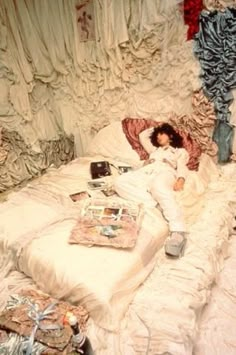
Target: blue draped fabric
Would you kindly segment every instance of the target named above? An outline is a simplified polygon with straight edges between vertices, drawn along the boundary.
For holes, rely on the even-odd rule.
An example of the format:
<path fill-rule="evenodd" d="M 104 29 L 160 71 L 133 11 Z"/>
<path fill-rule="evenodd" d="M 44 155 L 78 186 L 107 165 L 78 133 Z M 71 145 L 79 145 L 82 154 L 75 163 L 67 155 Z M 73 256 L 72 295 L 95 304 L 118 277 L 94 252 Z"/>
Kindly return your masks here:
<path fill-rule="evenodd" d="M 214 104 L 217 120 L 216 126 L 214 131 L 213 138 L 218 145 L 219 150 L 218 155 L 219 162 L 228 162 L 231 152 L 233 129 L 230 123 L 230 114 L 229 107 L 233 100 L 232 89 L 236 87 L 236 9 L 232 8 L 227 8 L 224 12 L 217 11 L 211 12 L 205 10 L 200 14 L 199 31 L 195 36 L 194 41 L 194 52 L 200 62 L 201 68 L 201 76 L 203 83 L 203 90 L 206 95 Z"/>

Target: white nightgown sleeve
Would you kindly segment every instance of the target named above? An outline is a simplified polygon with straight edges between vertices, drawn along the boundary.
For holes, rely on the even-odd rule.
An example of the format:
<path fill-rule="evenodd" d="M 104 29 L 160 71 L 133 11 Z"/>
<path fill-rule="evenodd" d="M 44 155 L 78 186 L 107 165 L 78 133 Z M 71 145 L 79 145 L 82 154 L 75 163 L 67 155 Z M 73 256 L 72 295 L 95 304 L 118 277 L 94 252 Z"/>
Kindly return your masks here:
<path fill-rule="evenodd" d="M 178 148 L 176 152 L 177 156 L 177 178 L 183 177 L 185 180 L 188 173 L 188 169 L 187 164 L 189 159 L 189 155 L 185 148 Z"/>

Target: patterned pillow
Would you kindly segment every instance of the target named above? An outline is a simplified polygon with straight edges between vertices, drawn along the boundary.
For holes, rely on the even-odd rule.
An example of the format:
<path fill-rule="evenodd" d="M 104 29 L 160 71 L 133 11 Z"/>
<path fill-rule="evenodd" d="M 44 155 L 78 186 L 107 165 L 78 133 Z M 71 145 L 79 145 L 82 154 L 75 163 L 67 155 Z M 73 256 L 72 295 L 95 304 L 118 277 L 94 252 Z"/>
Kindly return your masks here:
<path fill-rule="evenodd" d="M 118 200 L 115 198 L 113 199 L 91 199 L 85 202 L 75 226 L 72 230 L 69 239 L 69 244 L 83 244 L 91 246 L 96 245 L 118 248 L 133 248 L 136 243 L 141 222 L 142 213 L 142 208 L 138 204 L 131 202 Z"/>
<path fill-rule="evenodd" d="M 122 127 L 128 141 L 131 145 L 133 149 L 137 152 L 141 160 L 148 159 L 148 154 L 143 147 L 139 139 L 139 135 L 142 131 L 147 129 L 151 127 L 156 127 L 164 122 L 159 122 L 149 119 L 129 118 L 125 118 L 122 122 Z M 187 165 L 190 170 L 197 170 L 199 165 L 199 161 L 202 151 L 200 146 L 198 142 L 193 139 L 192 138 L 189 133 L 175 128 L 176 131 L 180 134 L 183 139 L 183 147 L 188 151 L 189 155 L 189 160 Z"/>

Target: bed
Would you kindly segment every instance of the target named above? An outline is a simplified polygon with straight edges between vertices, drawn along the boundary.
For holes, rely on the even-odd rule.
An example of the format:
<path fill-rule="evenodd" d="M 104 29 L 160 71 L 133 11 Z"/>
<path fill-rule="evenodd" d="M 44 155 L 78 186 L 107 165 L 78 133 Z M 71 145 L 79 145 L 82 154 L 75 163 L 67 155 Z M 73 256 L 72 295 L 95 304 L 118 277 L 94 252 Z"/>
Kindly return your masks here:
<path fill-rule="evenodd" d="M 156 227 L 157 232 L 153 233 L 149 230 L 150 220 L 154 219 L 153 212 L 147 213 L 143 220 L 138 240 L 135 247 L 131 250 L 120 250 L 112 248 L 98 247 L 94 246 L 90 248 L 82 245 L 71 245 L 67 243 L 71 231 L 76 222 L 75 213 L 75 207 L 68 197 L 69 194 L 85 188 L 89 179 L 89 161 L 93 161 L 95 157 L 78 159 L 58 170 L 52 171 L 12 196 L 7 203 L 1 204 L 1 253 L 11 252 L 11 257 L 16 268 L 32 278 L 42 290 L 60 299 L 66 299 L 76 304 L 83 303 L 99 326 L 112 330 L 116 329 L 136 289 L 153 269 L 157 250 L 161 247 L 167 233 L 167 226 L 159 211 L 155 211 Z M 103 193 L 90 191 L 98 196 Z M 95 159 L 100 160 L 104 157 L 98 156 Z"/>
<path fill-rule="evenodd" d="M 115 331 L 119 331 L 119 340 L 111 341 L 107 355 L 116 342 L 113 354 L 126 354 L 138 353 L 131 335 L 127 336 L 131 343 L 126 343 L 127 329 L 122 333 L 120 329 L 131 322 L 137 312 L 137 305 L 149 317 L 152 304 L 156 299 L 148 296 L 149 287 L 158 288 L 153 286 L 153 278 L 156 273 L 154 285 L 160 280 L 162 297 L 168 291 L 167 304 L 171 299 L 172 289 L 163 287 L 163 281 L 174 269 L 178 270 L 180 264 L 183 271 L 186 260 L 191 264 L 192 243 L 191 238 L 187 252 L 188 257 L 173 265 L 163 254 L 162 246 L 168 233 L 167 225 L 158 209 L 145 208 L 137 243 L 133 250 L 124 250 L 93 246 L 92 248 L 81 245 L 68 245 L 69 234 L 75 223 L 75 207 L 68 196 L 73 193 L 87 189 L 87 182 L 90 178 L 89 167 L 91 161 L 107 160 L 115 166 L 121 163 L 132 165 L 135 169 L 141 164 L 139 154 L 132 149 L 125 136 L 120 122 L 116 122 L 101 130 L 93 140 L 85 157 L 76 159 L 69 164 L 58 169 L 51 168 L 45 175 L 33 181 L 20 191 L 10 195 L 8 200 L 0 205 L 1 220 L 0 225 L 0 251 L 2 258 L 2 268 L 7 265 L 6 271 L 17 270 L 32 278 L 39 288 L 55 297 L 84 305 L 89 312 L 97 328 L 97 333 L 108 330 L 111 338 L 118 336 Z M 191 171 L 187 180 L 185 190 L 177 195 L 184 208 L 189 231 L 195 226 L 197 233 L 201 233 L 200 217 L 205 218 L 208 186 L 210 184 L 214 185 L 219 177 L 219 170 L 209 156 L 201 154 L 198 171 Z M 210 233 L 213 241 L 221 227 L 225 230 L 224 237 L 220 238 L 220 249 L 222 240 L 226 240 L 232 211 L 229 207 L 230 202 L 224 197 L 224 204 L 218 228 Z M 197 282 L 201 283 L 205 293 L 216 274 L 215 270 L 209 270 L 210 281 L 203 283 L 204 274 L 196 274 Z M 182 332 L 183 338 L 177 340 L 181 345 L 180 349 L 191 349 L 190 345 L 193 335 Z M 174 325 L 173 332 L 164 340 L 162 351 L 171 351 L 170 344 L 177 339 Z M 208 260 L 194 254 L 193 269 Z M 179 315 L 178 322 L 187 314 L 186 309 L 189 305 L 184 304 L 182 308 L 178 306 Z M 191 310 L 191 315 L 200 310 L 206 302 L 206 298 Z M 208 246 L 210 255 L 215 259 L 216 255 L 214 243 Z M 165 310 L 167 305 L 159 294 L 158 313 L 163 305 Z M 109 184 L 117 173 L 116 169 L 112 168 L 113 175 L 105 178 Z M 93 197 L 99 197 L 100 192 L 90 191 Z M 196 319 L 192 315 L 191 321 L 196 325 Z M 144 339 L 146 334 L 139 333 L 140 338 Z M 188 293 L 185 279 L 184 290 Z M 147 301 L 142 302 L 144 293 Z M 145 344 L 141 350 L 146 352 Z M 98 350 L 100 345 L 95 341 Z M 101 353 L 105 354 L 104 346 Z M 124 343 L 127 350 L 123 349 Z M 136 333 L 132 331 L 134 338 Z M 183 354 L 186 352 L 174 352 Z"/>

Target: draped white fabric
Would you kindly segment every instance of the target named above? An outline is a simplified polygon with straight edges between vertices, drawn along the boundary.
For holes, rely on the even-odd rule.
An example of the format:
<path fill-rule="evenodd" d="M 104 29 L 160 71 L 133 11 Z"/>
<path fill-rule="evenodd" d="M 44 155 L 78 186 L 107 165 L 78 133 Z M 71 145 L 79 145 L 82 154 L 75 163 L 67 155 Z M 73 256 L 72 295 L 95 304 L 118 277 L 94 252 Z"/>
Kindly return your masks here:
<path fill-rule="evenodd" d="M 96 41 L 80 42 L 76 19 L 75 0 L 17 0 L 2 0 L 0 6 L 0 49 L 0 85 L 4 87 L 0 95 L 0 125 L 8 129 L 18 131 L 28 143 L 37 148 L 37 139 L 55 139 L 61 130 L 69 134 L 74 132 L 75 126 L 80 126 L 83 132 L 89 133 L 92 126 L 98 129 L 113 120 L 121 119 L 128 115 L 151 117 L 166 114 L 173 110 L 178 113 L 187 113 L 191 111 L 191 99 L 192 91 L 201 87 L 198 78 L 199 69 L 197 61 L 193 57 L 191 43 L 185 44 L 185 27 L 176 1 L 147 0 L 143 1 L 138 0 L 115 0 L 93 1 L 94 7 Z"/>

